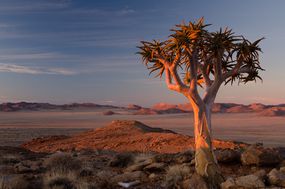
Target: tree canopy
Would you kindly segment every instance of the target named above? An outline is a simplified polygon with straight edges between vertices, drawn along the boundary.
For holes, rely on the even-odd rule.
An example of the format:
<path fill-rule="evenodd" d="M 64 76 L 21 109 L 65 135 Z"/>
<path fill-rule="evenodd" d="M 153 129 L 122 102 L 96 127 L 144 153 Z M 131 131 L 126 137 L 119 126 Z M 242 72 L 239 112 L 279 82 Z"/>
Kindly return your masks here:
<path fill-rule="evenodd" d="M 217 31 L 211 32 L 208 29 L 209 24 L 204 24 L 204 17 L 195 22 L 184 23 L 177 25 L 171 31 L 171 35 L 164 41 L 153 40 L 149 42 L 145 41 L 141 41 L 140 49 L 138 53 L 142 56 L 143 61 L 151 73 L 156 73 L 157 78 L 165 75 L 166 82 L 169 89 L 180 92 L 193 98 L 199 96 L 197 88 L 199 86 L 205 89 L 204 103 L 207 100 L 207 95 L 215 96 L 221 84 L 232 84 L 236 81 L 239 83 L 245 83 L 259 79 L 262 80 L 259 74 L 263 69 L 260 65 L 259 56 L 261 49 L 259 46 L 260 41 L 265 38 L 262 38 L 252 42 L 241 35 L 236 35 L 231 29 L 225 28 L 221 28 Z"/>

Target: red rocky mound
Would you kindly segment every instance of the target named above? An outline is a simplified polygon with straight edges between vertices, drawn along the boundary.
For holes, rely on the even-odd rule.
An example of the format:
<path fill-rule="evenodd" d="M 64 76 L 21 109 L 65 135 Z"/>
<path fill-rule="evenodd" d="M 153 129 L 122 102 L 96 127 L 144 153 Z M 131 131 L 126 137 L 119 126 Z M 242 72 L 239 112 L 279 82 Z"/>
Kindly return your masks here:
<path fill-rule="evenodd" d="M 108 126 L 89 131 L 69 137 L 54 137 L 56 136 L 38 138 L 24 144 L 21 146 L 32 151 L 39 152 L 53 152 L 61 150 L 65 151 L 87 149 L 99 149 L 112 150 L 120 152 L 127 151 L 149 152 L 170 153 L 175 153 L 191 149 L 194 149 L 194 137 L 178 134 L 172 131 L 159 128 L 153 128 L 136 121 L 127 121 L 117 120 L 112 122 Z M 245 147 L 247 144 L 228 141 L 214 140 L 213 144 L 215 148 L 234 148 Z"/>

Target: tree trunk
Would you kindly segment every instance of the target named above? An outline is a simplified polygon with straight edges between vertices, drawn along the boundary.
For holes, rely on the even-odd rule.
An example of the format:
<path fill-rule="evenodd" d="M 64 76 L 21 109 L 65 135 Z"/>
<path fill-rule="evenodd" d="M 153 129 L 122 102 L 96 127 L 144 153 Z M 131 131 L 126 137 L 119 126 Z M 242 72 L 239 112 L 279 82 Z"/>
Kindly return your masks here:
<path fill-rule="evenodd" d="M 206 107 L 198 106 L 194 110 L 194 123 L 195 145 L 195 168 L 197 173 L 205 179 L 207 183 L 209 188 L 212 189 L 220 188 L 220 183 L 224 180 L 220 172 L 218 164 L 213 151 L 212 145 L 212 141 L 211 122 L 211 115 L 210 106 Z"/>

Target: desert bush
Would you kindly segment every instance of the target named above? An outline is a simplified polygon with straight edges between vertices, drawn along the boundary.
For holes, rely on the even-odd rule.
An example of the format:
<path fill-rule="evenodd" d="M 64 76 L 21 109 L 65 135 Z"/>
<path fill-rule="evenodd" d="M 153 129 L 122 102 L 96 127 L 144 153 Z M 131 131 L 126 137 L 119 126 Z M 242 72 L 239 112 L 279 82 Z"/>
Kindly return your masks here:
<path fill-rule="evenodd" d="M 28 189 L 33 188 L 29 185 L 31 184 L 22 176 L 16 176 L 10 179 L 8 179 L 2 176 L 1 178 L 0 176 L 0 189 Z"/>
<path fill-rule="evenodd" d="M 133 163 L 134 159 L 134 155 L 131 153 L 119 153 L 118 155 L 117 153 L 111 161 L 110 159 L 109 166 L 114 167 L 125 167 L 132 163 Z"/>
<path fill-rule="evenodd" d="M 111 189 L 116 188 L 117 183 L 112 182 L 111 179 L 112 178 L 115 176 L 115 173 L 111 171 L 99 171 L 101 172 L 97 173 L 95 182 L 93 183 L 92 187 L 94 188 Z"/>
<path fill-rule="evenodd" d="M 20 158 L 18 156 L 11 154 L 4 154 L 0 156 L 0 164 L 5 164 L 5 165 L 9 164 L 13 164 L 18 163 L 20 162 Z"/>
<path fill-rule="evenodd" d="M 58 171 L 58 172 L 53 170 L 52 172 L 47 172 L 45 176 L 44 177 L 44 189 L 68 189 L 66 188 L 74 189 L 75 187 L 75 183 L 77 179 L 75 172 L 66 172 Z"/>
<path fill-rule="evenodd" d="M 2 176 L 0 178 L 0 189 L 9 189 L 5 178 Z"/>
<path fill-rule="evenodd" d="M 49 158 L 46 161 L 46 166 L 50 173 L 54 172 L 56 174 L 67 174 L 70 172 L 77 171 L 81 169 L 81 161 L 74 157 L 69 154 L 64 153 L 60 153 L 58 154 L 54 154 Z"/>
<path fill-rule="evenodd" d="M 74 185 L 73 181 L 72 181 L 65 177 L 58 177 L 56 178 L 55 178 L 51 180 L 50 181 L 47 185 L 47 188 L 52 189 L 75 189 L 75 185 Z"/>
<path fill-rule="evenodd" d="M 170 189 L 177 188 L 175 189 L 180 189 L 181 187 L 182 181 L 188 178 L 190 178 L 191 174 L 191 170 L 188 166 L 182 165 L 175 165 L 170 167 L 169 167 L 166 173 L 164 183 L 165 187 Z"/>

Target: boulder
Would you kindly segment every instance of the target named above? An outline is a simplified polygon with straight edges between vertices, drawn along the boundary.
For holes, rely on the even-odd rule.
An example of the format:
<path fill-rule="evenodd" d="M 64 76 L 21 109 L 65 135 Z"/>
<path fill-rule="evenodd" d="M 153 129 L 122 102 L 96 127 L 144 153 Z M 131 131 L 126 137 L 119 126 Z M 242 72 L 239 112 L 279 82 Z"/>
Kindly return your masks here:
<path fill-rule="evenodd" d="M 280 163 L 281 162 L 281 158 L 279 153 L 277 150 L 270 148 L 264 148 L 261 146 L 251 145 L 253 146 L 248 147 L 241 155 L 241 160 L 243 165 L 256 165 L 260 166 L 267 165 L 275 165 Z"/>
<path fill-rule="evenodd" d="M 151 164 L 153 162 L 149 159 L 141 162 L 139 162 L 134 164 L 130 166 L 125 169 L 125 172 L 130 172 L 139 171 L 143 170 L 143 168 Z"/>
<path fill-rule="evenodd" d="M 221 183 L 221 189 L 233 189 L 237 187 L 235 182 L 233 178 L 228 178 L 225 182 Z"/>
<path fill-rule="evenodd" d="M 144 170 L 151 173 L 156 172 L 160 172 L 165 171 L 165 166 L 167 166 L 163 163 L 153 163 L 149 165 L 145 167 L 144 166 Z"/>
<path fill-rule="evenodd" d="M 243 176 L 236 178 L 235 183 L 239 186 L 246 188 L 264 188 L 265 186 L 265 184 L 263 182 L 258 176 L 254 175 L 245 175 L 247 176 Z"/>
<path fill-rule="evenodd" d="M 240 151 L 232 149 L 219 149 L 221 150 L 216 150 L 215 152 L 216 158 L 219 163 L 235 163 L 240 162 L 240 159 L 241 155 Z"/>
<path fill-rule="evenodd" d="M 272 169 L 268 174 L 268 179 L 270 184 L 275 185 L 281 187 L 285 187 L 285 173 L 282 172 L 277 170 L 276 168 Z"/>
<path fill-rule="evenodd" d="M 239 177 L 235 179 L 231 178 L 229 178 L 224 182 L 221 185 L 221 189 L 241 189 L 239 188 L 246 189 L 263 188 L 265 188 L 265 185 L 261 179 L 257 176 L 252 174 L 253 175 L 248 175 Z"/>
<path fill-rule="evenodd" d="M 257 171 L 253 174 L 259 177 L 260 179 L 264 180 L 266 177 L 266 171 L 263 169 Z"/>

